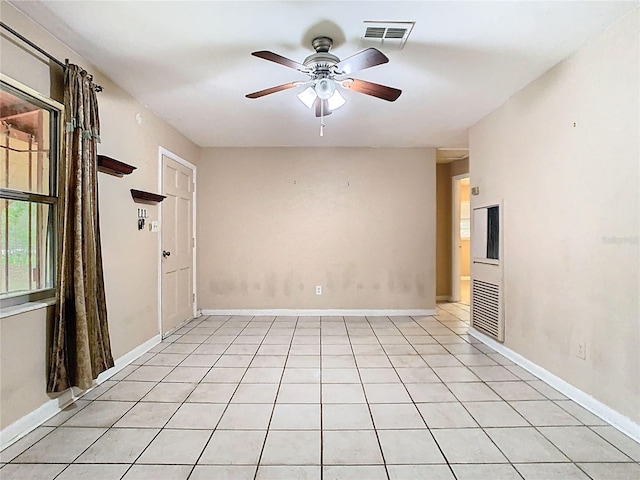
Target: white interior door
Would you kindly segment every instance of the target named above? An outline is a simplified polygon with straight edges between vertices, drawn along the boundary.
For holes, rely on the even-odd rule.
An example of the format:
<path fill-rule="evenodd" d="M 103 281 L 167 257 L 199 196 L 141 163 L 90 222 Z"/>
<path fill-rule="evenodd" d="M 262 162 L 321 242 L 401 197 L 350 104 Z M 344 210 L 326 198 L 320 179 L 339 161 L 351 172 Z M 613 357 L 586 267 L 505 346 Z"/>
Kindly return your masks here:
<path fill-rule="evenodd" d="M 162 204 L 161 276 L 162 312 L 162 332 L 163 337 L 182 323 L 194 316 L 193 260 L 194 250 L 193 228 L 194 176 L 193 170 L 164 155 L 162 155 L 162 175 L 163 193 L 166 197 Z"/>

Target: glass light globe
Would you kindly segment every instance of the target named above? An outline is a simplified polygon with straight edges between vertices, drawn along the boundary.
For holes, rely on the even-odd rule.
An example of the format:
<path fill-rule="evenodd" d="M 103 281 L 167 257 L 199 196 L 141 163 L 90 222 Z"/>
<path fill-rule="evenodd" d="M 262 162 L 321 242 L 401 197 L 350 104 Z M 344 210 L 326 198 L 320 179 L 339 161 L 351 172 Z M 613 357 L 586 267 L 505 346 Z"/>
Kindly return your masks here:
<path fill-rule="evenodd" d="M 316 81 L 315 90 L 319 98 L 326 100 L 330 98 L 334 93 L 336 89 L 335 82 L 328 78 L 322 78 Z"/>

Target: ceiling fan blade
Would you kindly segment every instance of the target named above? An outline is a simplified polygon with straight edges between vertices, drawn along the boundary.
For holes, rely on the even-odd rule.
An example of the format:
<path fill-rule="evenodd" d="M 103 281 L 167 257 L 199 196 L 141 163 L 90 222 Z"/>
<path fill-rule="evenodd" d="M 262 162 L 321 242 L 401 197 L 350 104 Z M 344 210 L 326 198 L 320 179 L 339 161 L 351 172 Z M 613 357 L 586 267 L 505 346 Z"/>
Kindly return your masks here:
<path fill-rule="evenodd" d="M 246 95 L 246 97 L 252 99 L 259 98 L 266 95 L 293 88 L 299 85 L 299 82 L 293 82 L 284 84 L 259 91 L 251 93 Z"/>
<path fill-rule="evenodd" d="M 323 100 L 319 98 L 316 98 L 314 105 L 315 111 L 315 116 L 317 117 L 321 117 L 323 113 L 324 115 L 325 116 L 330 115 L 332 113 L 328 105 L 328 100 Z M 321 107 L 322 103 L 323 105 L 322 110 L 323 108 L 324 112 L 321 111 Z"/>
<path fill-rule="evenodd" d="M 304 65 L 275 53 L 270 51 L 255 51 L 251 55 L 286 66 L 287 67 L 300 71 L 304 71 L 307 69 Z"/>
<path fill-rule="evenodd" d="M 351 56 L 341 61 L 335 65 L 336 70 L 341 74 L 348 75 L 353 72 L 361 70 L 389 62 L 389 59 L 380 51 L 374 48 L 368 48 Z"/>
<path fill-rule="evenodd" d="M 354 79 L 350 79 L 341 83 L 344 87 L 357 92 L 383 99 L 392 102 L 396 100 L 401 95 L 402 91 L 398 89 L 362 80 Z"/>

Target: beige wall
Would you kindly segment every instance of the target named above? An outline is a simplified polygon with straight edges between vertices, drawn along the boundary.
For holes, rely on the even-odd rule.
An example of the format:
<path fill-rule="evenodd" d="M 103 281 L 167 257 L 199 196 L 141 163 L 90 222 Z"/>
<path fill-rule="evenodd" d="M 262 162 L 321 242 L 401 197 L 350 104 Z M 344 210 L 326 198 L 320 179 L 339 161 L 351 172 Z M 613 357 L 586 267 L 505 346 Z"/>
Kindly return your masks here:
<path fill-rule="evenodd" d="M 436 231 L 437 235 L 436 242 L 436 296 L 447 299 L 451 296 L 452 279 L 451 281 L 452 259 L 452 193 L 451 164 L 447 163 L 441 163 L 436 166 L 437 175 L 436 188 Z"/>
<path fill-rule="evenodd" d="M 448 298 L 451 296 L 452 278 L 452 224 L 453 220 L 452 207 L 452 177 L 458 175 L 469 173 L 469 158 L 448 163 L 441 163 L 436 166 L 436 277 L 436 296 Z M 469 273 L 462 273 L 462 275 L 469 275 Z"/>
<path fill-rule="evenodd" d="M 435 233 L 435 149 L 297 148 L 204 149 L 198 169 L 198 299 L 200 309 L 272 308 L 305 309 L 431 309 L 435 307 L 435 266 L 434 255 Z M 315 296 L 315 285 L 323 286 L 323 296 Z"/>
<path fill-rule="evenodd" d="M 54 307 L 43 309 L 0 319 L 0 430 L 28 413 L 36 409 L 49 400 L 46 391 L 46 380 L 45 375 L 47 360 L 44 354 L 47 347 L 47 331 L 46 327 L 54 313 Z"/>
<path fill-rule="evenodd" d="M 138 231 L 136 225 L 137 204 L 132 201 L 129 190 L 133 188 L 158 192 L 158 147 L 162 146 L 194 163 L 198 160 L 200 149 L 159 119 L 85 61 L 3 1 L 0 6 L 4 22 L 60 59 L 68 58 L 93 73 L 97 83 L 105 88 L 98 98 L 100 111 L 102 142 L 98 149 L 99 153 L 111 156 L 138 167 L 133 174 L 121 179 L 104 174 L 99 174 L 100 216 L 107 301 L 113 355 L 118 358 L 158 334 L 157 253 L 157 233 Z M 5 427 L 33 410 L 47 400 L 44 362 L 46 351 L 43 341 L 46 330 L 46 313 L 45 309 L 0 320 L 0 334 L 2 338 L 2 352 L 0 370 L 0 385 L 2 409 L 0 428 Z M 2 31 L 0 71 L 45 95 L 61 101 L 62 73 L 58 67 L 49 68 L 47 63 L 27 50 Z M 158 208 L 146 204 L 150 221 L 158 218 Z M 135 121 L 136 112 L 143 114 L 143 123 L 139 127 Z"/>
<path fill-rule="evenodd" d="M 638 9 L 612 26 L 599 37 L 532 83 L 471 129 L 470 138 L 472 185 L 480 186 L 480 196 L 471 198 L 473 203 L 504 199 L 504 280 L 506 327 L 505 345 L 635 421 L 640 421 L 640 399 L 639 224 L 639 53 Z M 578 342 L 586 342 L 586 361 L 577 357 Z"/>
<path fill-rule="evenodd" d="M 456 160 L 450 163 L 450 173 L 451 177 L 464 174 L 469 173 L 470 169 L 469 168 L 469 159 Z"/>

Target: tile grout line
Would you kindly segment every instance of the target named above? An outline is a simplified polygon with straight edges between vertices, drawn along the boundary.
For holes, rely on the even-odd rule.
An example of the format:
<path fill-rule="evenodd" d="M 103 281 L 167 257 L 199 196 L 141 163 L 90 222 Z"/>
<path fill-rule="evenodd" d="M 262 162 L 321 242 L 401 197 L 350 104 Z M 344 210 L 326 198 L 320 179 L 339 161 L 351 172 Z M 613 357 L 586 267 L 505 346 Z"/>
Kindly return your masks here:
<path fill-rule="evenodd" d="M 290 353 L 294 335 L 292 334 L 291 338 L 289 342 L 289 346 L 285 360 L 285 364 L 282 368 L 282 372 L 280 376 L 280 381 L 278 382 L 278 386 L 275 397 L 273 401 L 273 405 L 267 426 L 265 436 L 259 456 L 256 465 L 256 469 L 254 473 L 254 480 L 258 479 L 257 478 L 258 472 L 260 468 L 262 458 L 267 441 L 269 436 L 270 428 L 273 417 L 277 403 L 279 393 L 288 360 Z M 274 319 L 271 324 L 269 330 L 270 330 L 278 317 L 274 315 Z M 296 317 L 296 323 L 293 330 L 295 335 L 295 329 L 299 320 L 299 317 Z M 266 335 L 265 333 L 265 339 L 268 334 L 268 330 Z"/>
<path fill-rule="evenodd" d="M 246 373 L 246 369 L 243 376 L 234 390 L 222 412 L 215 426 L 212 430 L 209 436 L 196 460 L 192 466 L 191 470 L 187 476 L 187 480 L 192 476 L 199 461 L 210 442 L 220 423 L 230 404 L 232 399 L 236 392 L 239 387 L 240 383 Z M 214 367 L 215 365 L 230 347 L 237 338 L 238 338 L 251 322 L 251 319 L 247 323 L 227 346 L 219 356 L 219 357 L 209 369 L 205 375 L 201 379 L 197 384 L 198 385 L 202 384 L 204 379 Z M 214 336 L 216 332 L 233 320 L 233 316 L 229 316 L 226 321 L 217 328 L 211 334 L 207 339 L 207 340 L 213 336 Z M 193 392 L 198 387 L 196 386 L 183 401 L 182 404 L 188 403 L 187 401 Z M 199 343 L 202 345 L 207 341 Z"/>
<path fill-rule="evenodd" d="M 593 429 L 600 425 L 593 425 L 582 421 L 570 411 L 566 409 L 557 401 L 539 392 L 543 398 L 538 401 L 549 402 L 557 407 L 562 409 L 565 413 L 577 421 L 579 425 L 544 425 L 538 426 L 534 425 L 511 405 L 511 401 L 519 401 L 517 400 L 507 400 L 488 384 L 488 381 L 500 382 L 502 380 L 484 380 L 478 377 L 478 383 L 485 385 L 493 392 L 495 392 L 503 400 L 490 400 L 486 401 L 480 400 L 478 401 L 470 400 L 466 402 L 483 403 L 487 403 L 495 402 L 504 403 L 514 410 L 516 414 L 523 418 L 524 422 L 528 425 L 522 425 L 487 427 L 478 426 L 489 438 L 496 448 L 502 453 L 502 451 L 495 443 L 491 437 L 487 434 L 486 430 L 494 428 L 501 429 L 530 428 L 534 430 L 562 454 L 569 461 L 563 462 L 545 462 L 541 461 L 535 462 L 512 462 L 504 455 L 506 459 L 506 463 L 500 463 L 500 465 L 510 464 L 516 471 L 519 476 L 523 476 L 515 466 L 525 463 L 537 464 L 548 463 L 563 465 L 572 465 L 580 471 L 585 473 L 585 475 L 589 476 L 583 468 L 578 465 L 577 461 L 573 461 L 565 454 L 563 450 L 558 447 L 539 430 L 539 428 L 549 427 L 560 428 L 564 427 L 569 428 L 585 428 L 590 432 L 622 454 L 626 458 L 630 458 L 624 451 L 615 444 Z M 86 407 L 97 400 L 104 403 L 112 401 L 128 401 L 115 399 L 111 400 L 101 400 L 108 392 L 119 384 L 136 381 L 126 379 L 140 367 L 145 365 L 149 361 L 160 353 L 161 353 L 172 345 L 181 343 L 176 343 L 180 336 L 187 335 L 191 332 L 206 320 L 199 320 L 194 326 L 188 329 L 173 340 L 162 350 L 156 352 L 142 364 L 135 366 L 138 367 L 129 373 L 125 377 L 115 381 L 113 385 L 100 394 L 95 398 L 87 401 L 87 405 L 65 420 L 60 425 L 56 425 L 48 432 L 44 436 L 20 451 L 20 453 L 14 456 L 12 460 L 5 464 L 12 463 L 15 458 L 17 458 L 28 450 L 34 447 L 53 432 L 60 429 L 66 429 L 65 423 L 78 414 Z M 159 380 L 152 382 L 148 382 L 154 384 L 152 388 L 138 400 L 131 402 L 134 404 L 126 411 L 109 427 L 78 426 L 79 429 L 86 428 L 106 428 L 106 430 L 93 442 L 88 446 L 73 460 L 64 467 L 63 470 L 56 474 L 56 478 L 60 477 L 74 462 L 108 433 L 111 429 L 129 428 L 154 429 L 159 427 L 114 427 L 114 425 L 130 412 L 137 404 L 141 403 L 145 396 L 157 386 L 161 384 L 165 378 L 169 375 L 188 358 L 193 355 L 200 355 L 193 352 L 186 354 L 186 357 L 178 363 L 172 366 L 166 375 Z M 263 336 L 261 341 L 253 354 L 251 359 L 246 367 L 242 376 L 232 394 L 219 418 L 217 423 L 199 455 L 198 459 L 195 464 L 191 465 L 191 470 L 188 476 L 192 475 L 198 462 L 209 443 L 221 420 L 230 404 L 249 368 L 251 368 L 251 364 L 258 355 L 259 350 L 263 345 L 270 331 L 275 325 L 278 317 L 276 316 L 271 321 L 266 333 Z M 434 374 L 453 396 L 463 407 L 466 412 L 478 423 L 463 402 L 449 387 L 448 383 L 442 381 L 442 379 L 429 364 L 425 358 L 428 354 L 422 355 L 418 353 L 413 343 L 407 339 L 406 329 L 403 324 L 394 322 L 393 317 L 386 317 L 384 326 L 379 328 L 385 328 L 387 323 L 390 323 L 408 343 L 417 354 L 428 366 L 428 368 L 432 370 Z M 320 401 L 321 423 L 320 428 L 321 440 L 321 478 L 324 466 L 323 455 L 323 435 L 324 431 L 323 427 L 322 408 L 322 374 L 323 370 L 322 361 L 323 356 L 322 327 L 322 317 L 320 317 L 320 343 L 319 347 L 320 355 Z M 267 431 L 258 463 L 254 477 L 257 477 L 258 469 L 260 464 L 260 460 L 266 444 L 266 438 L 268 434 L 274 413 L 277 401 L 277 397 L 279 393 L 282 382 L 291 353 L 293 342 L 293 336 L 289 342 L 289 349 L 285 359 L 285 362 L 276 394 L 276 399 L 272 408 Z M 399 376 L 397 372 L 397 367 L 391 361 L 391 356 L 380 341 L 377 330 L 373 329 L 371 322 L 367 317 L 363 317 L 369 326 L 369 328 L 378 342 L 393 370 L 400 379 L 415 408 L 417 409 L 417 404 L 409 392 L 404 381 Z M 227 346 L 214 362 L 212 366 L 208 368 L 207 373 L 195 385 L 199 385 L 203 383 L 202 381 L 206 376 L 213 369 L 220 358 L 225 354 L 236 339 L 241 336 L 242 332 L 251 327 L 255 317 L 251 317 L 251 320 L 249 320 L 235 337 Z M 166 426 L 176 414 L 180 407 L 169 417 L 169 418 L 159 430 L 157 434 L 153 438 L 136 458 L 136 461 L 145 452 L 161 431 L 165 430 Z M 216 332 L 232 321 L 233 316 L 229 317 L 211 333 L 207 335 L 207 339 L 199 342 L 198 345 L 204 345 L 207 340 L 215 335 Z M 363 391 L 372 422 L 373 418 L 370 406 L 360 371 L 360 369 L 356 364 L 361 387 Z M 346 334 L 354 361 L 357 357 L 354 350 L 354 346 L 351 342 L 352 332 L 346 327 Z M 374 425 L 375 434 L 378 440 L 378 444 L 383 457 L 384 466 L 387 474 L 387 478 L 389 478 L 389 474 L 377 430 Z M 407 317 L 430 337 L 434 337 L 425 329 L 427 328 L 411 317 Z M 511 373 L 520 378 L 512 380 L 504 380 L 504 382 L 512 381 L 529 385 L 528 381 L 512 371 Z M 135 464 L 135 459 L 132 463 L 122 462 L 113 463 L 118 464 L 128 465 L 128 467 L 123 475 L 127 474 Z M 466 344 L 474 345 L 470 342 L 464 339 L 464 335 L 451 330 L 459 338 Z M 625 461 L 616 460 L 611 463 L 624 464 L 635 463 L 631 458 Z M 450 464 L 434 437 L 435 441 L 450 469 L 455 476 Z M 417 411 L 433 437 L 432 429 L 427 425 L 421 412 Z M 434 338 L 438 345 L 443 346 L 446 350 L 446 345 L 454 345 L 452 344 L 441 344 L 439 340 Z M 294 336 L 298 326 L 298 322 L 299 318 L 297 318 L 293 330 Z M 450 328 L 445 326 L 442 321 L 435 319 L 435 321 L 445 328 Z M 596 464 L 603 463 L 603 461 L 597 462 L 586 461 L 580 463 L 592 463 Z M 449 355 L 455 358 L 459 354 L 455 354 L 447 350 Z M 342 317 L 342 325 L 347 326 L 346 318 Z M 184 405 L 190 394 L 180 403 L 180 406 Z M 488 352 L 481 351 L 480 355 L 488 355 Z M 464 367 L 468 369 L 470 365 L 463 362 Z M 50 464 L 53 462 L 36 462 L 39 463 Z M 187 325 L 184 325 L 180 330 L 186 329 Z M 564 402 L 569 402 L 572 400 L 561 400 Z M 182 343 L 189 346 L 192 343 Z M 499 355 L 496 351 L 492 351 L 492 353 Z M 522 402 L 535 400 L 521 400 Z M 500 363 L 498 366 L 506 367 Z M 610 426 L 610 424 L 606 424 L 602 426 Z M 243 353 L 236 353 L 239 355 L 243 355 Z M 34 462 L 25 462 L 33 464 Z M 212 318 L 207 316 L 206 319 Z M 153 402 L 156 403 L 164 403 L 162 402 Z M 182 464 L 174 464 L 177 465 L 184 465 Z M 455 381 L 449 383 L 456 383 Z M 231 355 L 237 355 L 235 354 L 228 354 Z M 393 343 L 388 345 L 394 345 Z M 255 344 L 249 344 L 253 346 Z"/>
<path fill-rule="evenodd" d="M 609 426 L 610 427 L 612 426 L 608 424 L 606 425 L 588 425 L 584 424 L 589 430 L 593 432 L 606 442 L 626 456 L 632 460 L 633 462 L 640 463 L 640 460 L 636 460 L 618 447 L 610 441 L 605 437 L 592 428 L 595 426 L 605 427 Z M 625 436 L 625 438 L 629 438 L 626 435 Z M 589 463 L 587 462 L 582 462 L 585 463 Z M 616 427 L 611 427 L 614 428 Z"/>
<path fill-rule="evenodd" d="M 208 374 L 208 371 L 196 385 L 193 390 L 189 393 L 181 403 L 181 405 L 169 418 L 159 430 L 155 436 L 152 439 L 140 453 L 131 463 L 129 467 L 125 472 L 121 478 L 124 478 L 133 467 L 136 463 L 142 456 L 153 442 L 160 434 L 175 415 L 177 411 L 181 408 L 181 406 L 185 404 L 189 397 L 193 392 L 197 386 L 198 385 L 202 383 L 202 379 Z M 229 317 L 220 325 L 209 335 L 207 339 L 214 335 L 216 331 L 217 331 L 225 325 L 230 321 L 232 317 Z M 193 466 L 187 477 L 191 476 L 192 473 L 195 468 L 196 463 L 197 465 L 197 459 L 196 462 Z M 213 433 L 214 429 L 209 437 L 209 438 L 205 444 L 205 449 Z M 162 381 L 161 379 L 160 381 L 156 382 L 156 386 L 163 382 Z M 197 324 L 199 325 L 204 321 L 206 320 L 202 320 Z M 170 343 L 174 344 L 176 342 L 174 341 Z M 145 403 L 140 401 L 136 403 Z M 198 460 L 202 454 L 202 452 L 201 452 L 199 458 L 198 456 Z M 208 370 L 210 371 L 213 366 Z M 209 319 L 212 316 L 208 316 Z M 203 343 L 205 342 L 201 342 L 201 346 Z M 214 363 L 215 366 L 215 364 L 219 359 Z M 190 353 L 193 354 L 193 352 Z M 152 391 L 154 387 L 153 386 Z M 198 348 L 197 346 L 196 349 Z M 224 410 L 223 413 L 224 415 Z M 204 447 L 203 450 L 204 452 Z"/>
<path fill-rule="evenodd" d="M 324 371 L 323 362 L 323 352 L 322 329 L 323 323 L 322 316 L 319 316 L 319 342 L 320 380 L 319 387 L 320 423 L 320 480 L 324 480 L 324 436 L 323 413 L 323 375 Z"/>
<path fill-rule="evenodd" d="M 132 427 L 130 428 L 135 428 L 152 429 L 159 428 L 158 431 L 147 445 L 133 461 L 129 465 L 129 467 L 125 472 L 123 476 L 127 474 L 130 469 L 135 465 L 136 465 L 136 461 L 141 457 L 151 444 L 160 434 L 164 429 L 167 424 L 168 424 L 175 414 L 180 408 L 179 406 L 178 408 L 161 427 Z M 171 371 L 166 374 L 163 378 L 157 381 L 153 382 L 155 384 L 150 391 L 158 385 L 162 383 L 162 380 L 168 376 L 171 372 L 175 370 L 180 364 L 178 364 L 174 366 L 173 365 Z M 230 316 L 207 337 L 209 338 L 214 335 L 216 331 L 229 322 L 230 318 Z M 142 402 L 142 400 L 146 395 L 141 398 L 141 399 L 135 402 L 134 406 L 131 407 L 125 414 L 127 413 L 138 404 L 141 403 L 148 403 L 146 402 Z M 112 388 L 116 386 L 114 385 L 109 389 L 101 394 L 100 396 L 93 400 L 93 401 L 98 400 L 103 395 L 107 393 Z M 169 345 L 162 350 L 160 352 L 156 352 L 156 356 L 159 353 L 160 353 L 170 346 L 174 344 L 175 344 L 175 340 L 168 343 L 172 344 L 170 345 Z M 119 383 L 123 381 L 127 381 L 126 379 L 130 374 L 117 382 Z M 190 394 L 181 402 L 181 406 L 185 403 L 187 399 Z M 120 428 L 118 427 L 113 427 L 113 425 L 112 426 L 108 428 L 107 432 L 105 432 L 105 434 L 112 428 Z M 200 324 L 206 320 L 202 320 L 197 323 Z M 190 382 L 175 382 L 178 383 L 192 383 Z M 194 353 L 192 351 L 189 355 L 188 353 L 187 356 L 188 356 Z M 150 402 L 153 403 L 164 403 L 162 402 Z M 196 385 L 200 385 L 201 381 L 196 384 Z M 139 366 L 143 366 L 147 363 L 145 361 L 145 364 Z M 206 317 L 210 319 L 210 316 Z M 204 343 L 205 342 L 201 342 L 200 344 Z M 131 375 L 133 373 L 135 372 L 131 372 Z M 114 424 L 117 423 L 117 420 Z M 180 328 L 184 328 L 184 326 Z M 119 418 L 125 417 L 123 416 Z M 173 335 L 176 333 L 172 334 Z M 147 394 L 149 393 L 148 391 Z"/>
<path fill-rule="evenodd" d="M 411 400 L 414 407 L 428 430 L 431 437 L 441 454 L 455 479 L 457 479 L 457 477 L 447 458 L 435 437 L 417 406 L 407 387 L 405 382 L 399 374 L 396 366 L 391 360 L 380 342 L 378 335 L 372 327 L 374 335 L 382 347 L 386 357 L 395 373 L 400 380 L 407 394 Z M 401 334 L 406 341 L 411 345 L 406 338 L 406 337 L 397 327 L 390 317 L 387 317 L 388 319 Z M 425 332 L 426 334 L 432 336 L 422 326 L 418 324 Z M 427 362 L 422 359 L 426 366 L 435 373 L 426 363 Z M 410 317 L 416 324 L 415 319 Z M 369 322 L 368 316 L 367 321 Z"/>
<path fill-rule="evenodd" d="M 481 426 L 465 405 L 463 401 L 458 398 L 453 391 L 450 390 L 446 382 L 441 382 L 445 385 L 471 417 L 477 423 L 479 428 L 482 429 L 485 434 L 491 441 L 494 445 L 513 467 L 518 473 L 518 474 L 522 476 L 519 471 L 514 465 L 514 464 L 494 441 L 492 437 L 486 432 L 486 428 L 499 428 L 503 429 L 516 428 L 532 428 L 562 454 L 568 461 L 566 462 L 557 462 L 557 463 L 568 464 L 572 464 L 579 468 L 576 462 L 571 459 L 567 454 L 550 439 L 541 432 L 537 426 L 533 424 L 510 405 L 510 401 L 503 399 L 502 401 L 511 407 L 529 426 L 513 426 L 491 427 L 485 427 Z M 567 425 L 567 427 L 584 427 L 589 428 L 589 426 L 563 408 L 564 411 L 581 424 L 579 425 Z M 480 382 L 485 385 L 499 396 L 502 398 L 502 396 L 488 385 L 486 381 L 479 377 Z M 537 464 L 538 463 L 554 463 L 556 462 L 516 462 L 516 464 L 525 463 Z M 556 404 L 556 402 L 542 394 L 542 395 L 546 397 L 549 402 Z M 525 382 L 525 380 L 520 378 L 518 381 Z M 442 381 L 439 375 L 434 371 L 436 375 Z M 623 451 L 621 453 L 628 457 Z M 494 351 L 493 351 L 493 353 L 499 353 Z"/>
<path fill-rule="evenodd" d="M 191 476 L 207 448 L 214 434 L 218 429 L 218 427 L 230 405 L 231 405 L 233 398 L 239 389 L 243 379 L 247 373 L 250 366 L 253 361 L 257 355 L 258 350 L 262 345 L 267 334 L 265 333 L 262 340 L 256 349 L 256 353 L 254 353 L 251 360 L 245 368 L 245 370 L 242 376 L 238 382 L 229 399 L 226 403 L 226 405 L 221 414 L 216 425 L 212 430 L 211 434 L 205 443 L 199 455 L 194 464 L 191 472 L 187 478 Z M 251 325 L 251 323 L 255 318 L 255 316 L 251 316 L 251 318 L 230 343 L 220 356 L 221 359 L 225 353 L 241 335 L 243 331 Z M 232 315 L 225 324 L 232 320 L 235 317 Z M 214 368 L 215 364 L 214 362 L 214 366 L 210 368 L 209 372 Z M 221 367 L 224 368 L 234 368 L 232 367 Z M 208 373 L 202 378 L 204 379 Z M 189 396 L 184 401 L 188 400 Z M 199 383 L 202 383 L 202 379 Z M 217 382 L 211 382 L 215 384 Z M 257 472 L 257 465 L 256 470 Z"/>
<path fill-rule="evenodd" d="M 58 478 L 65 471 L 79 458 L 108 433 L 113 427 L 119 421 L 137 405 L 141 401 L 133 401 L 131 407 L 124 412 L 109 426 L 99 427 L 89 426 L 85 426 L 81 428 L 105 428 L 105 431 L 100 435 L 84 449 L 70 462 L 66 466 L 62 471 L 57 474 L 54 478 Z M 119 380 L 115 384 L 95 398 L 89 401 L 92 404 L 97 401 L 109 402 L 109 400 L 98 400 L 119 383 L 128 377 L 124 377 L 123 379 Z M 64 427 L 65 423 L 66 423 L 73 418 L 85 408 L 89 406 L 89 404 L 61 424 L 56 426 L 53 430 L 43 437 L 44 438 L 60 428 L 74 428 L 72 427 Z M 23 451 L 20 455 L 24 453 L 42 440 L 41 439 Z M 158 432 L 154 437 L 154 440 L 162 429 L 161 427 Z M 156 384 L 162 380 L 155 382 Z M 19 455 L 13 459 L 18 458 Z M 130 466 L 127 471 L 132 467 Z M 174 366 L 171 371 L 175 368 Z M 133 371 L 137 370 L 137 368 Z"/>
<path fill-rule="evenodd" d="M 390 480 L 390 476 L 386 460 L 384 453 L 376 424 L 374 420 L 372 410 L 367 395 L 357 361 L 357 357 L 353 349 L 353 345 L 351 342 L 351 336 L 348 328 L 346 328 L 350 346 L 356 367 L 360 381 L 360 386 L 361 386 L 373 428 L 381 455 L 387 480 Z M 376 338 L 380 347 L 384 350 L 367 317 L 365 316 L 365 320 L 369 326 L 370 329 Z M 345 328 L 346 326 L 346 320 L 345 322 Z"/>
<path fill-rule="evenodd" d="M 476 423 L 477 427 L 481 429 L 484 434 L 491 442 L 503 456 L 509 465 L 513 465 L 509 459 L 493 440 L 487 433 L 483 427 L 479 423 L 475 417 L 471 414 L 463 403 L 455 394 L 450 388 L 448 384 L 438 374 L 433 368 L 432 370 L 436 376 L 453 396 L 467 413 L 473 420 Z M 418 412 L 427 426 L 433 438 L 445 459 L 451 471 L 455 478 L 457 478 L 457 476 L 449 460 L 444 453 L 431 429 L 420 411 L 416 406 Z M 512 466 L 512 468 L 516 471 L 518 475 L 522 478 L 522 476 L 516 468 Z M 482 379 L 478 377 L 481 383 L 486 384 Z M 434 319 L 440 323 L 443 323 L 436 318 Z M 458 334 L 454 332 L 455 336 L 459 336 Z M 424 362 L 428 365 L 426 361 Z M 450 383 L 455 383 L 454 381 Z M 470 428 L 475 428 L 474 426 Z M 450 353 L 451 355 L 456 356 Z M 466 369 L 467 368 L 465 364 Z"/>

